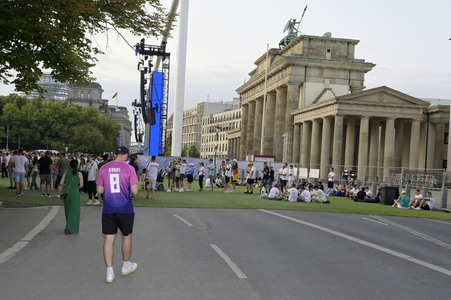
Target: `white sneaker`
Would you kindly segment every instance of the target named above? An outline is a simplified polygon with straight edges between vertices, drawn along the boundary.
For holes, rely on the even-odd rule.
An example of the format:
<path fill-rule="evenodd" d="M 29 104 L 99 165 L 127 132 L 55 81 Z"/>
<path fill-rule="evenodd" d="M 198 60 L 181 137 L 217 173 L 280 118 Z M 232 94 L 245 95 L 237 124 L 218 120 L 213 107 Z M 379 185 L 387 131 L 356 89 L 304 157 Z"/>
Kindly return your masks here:
<path fill-rule="evenodd" d="M 179 192 L 179 189 L 177 188 L 174 189 L 175 192 Z"/>
<path fill-rule="evenodd" d="M 232 190 L 232 191 L 229 192 L 231 193 L 236 193 L 236 190 Z"/>
<path fill-rule="evenodd" d="M 171 189 L 169 189 L 165 192 L 172 192 Z"/>
<path fill-rule="evenodd" d="M 54 197 L 59 198 L 60 198 L 60 195 L 57 195 Z"/>
<path fill-rule="evenodd" d="M 184 192 L 184 188 L 182 188 L 178 191 L 180 192 Z"/>
<path fill-rule="evenodd" d="M 108 273 L 107 271 L 106 278 L 106 282 L 108 283 L 112 283 L 114 281 L 115 277 L 114 273 Z"/>
<path fill-rule="evenodd" d="M 128 266 L 123 265 L 121 273 L 121 275 L 128 275 L 134 272 L 135 270 L 136 272 L 137 267 L 137 263 L 132 263 L 130 262 Z"/>
<path fill-rule="evenodd" d="M 92 203 L 93 205 L 92 200 L 89 200 L 87 203 L 87 205 L 92 205 Z"/>
<path fill-rule="evenodd" d="M 93 204 L 94 205 L 99 205 L 100 203 L 98 199 L 97 198 Z"/>
<path fill-rule="evenodd" d="M 187 192 L 190 192 L 191 190 L 192 189 L 187 189 Z"/>

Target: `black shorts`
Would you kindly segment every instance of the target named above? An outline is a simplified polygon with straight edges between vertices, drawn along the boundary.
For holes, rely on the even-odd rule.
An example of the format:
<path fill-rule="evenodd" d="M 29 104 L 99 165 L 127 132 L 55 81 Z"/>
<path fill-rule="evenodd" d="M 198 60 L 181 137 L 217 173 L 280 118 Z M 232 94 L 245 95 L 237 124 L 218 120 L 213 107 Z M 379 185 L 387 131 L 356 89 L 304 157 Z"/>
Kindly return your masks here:
<path fill-rule="evenodd" d="M 426 206 L 420 207 L 422 210 L 431 210 L 428 204 L 424 205 Z"/>
<path fill-rule="evenodd" d="M 250 179 L 250 177 L 247 181 L 248 184 L 254 184 L 254 179 Z"/>
<path fill-rule="evenodd" d="M 189 174 L 187 176 L 187 181 L 188 183 L 192 183 L 193 181 L 193 175 Z"/>
<path fill-rule="evenodd" d="M 115 213 L 113 214 L 102 214 L 102 233 L 110 235 L 118 233 L 117 232 L 118 227 L 123 235 L 126 236 L 130 235 L 133 231 L 134 219 L 135 213 L 123 214 Z"/>
<path fill-rule="evenodd" d="M 335 181 L 328 181 L 328 188 L 333 188 L 334 182 Z"/>
<path fill-rule="evenodd" d="M 230 177 L 226 176 L 225 177 L 225 183 L 229 183 L 230 181 Z"/>
<path fill-rule="evenodd" d="M 287 180 L 281 180 L 281 184 L 282 186 L 286 186 L 287 184 Z"/>

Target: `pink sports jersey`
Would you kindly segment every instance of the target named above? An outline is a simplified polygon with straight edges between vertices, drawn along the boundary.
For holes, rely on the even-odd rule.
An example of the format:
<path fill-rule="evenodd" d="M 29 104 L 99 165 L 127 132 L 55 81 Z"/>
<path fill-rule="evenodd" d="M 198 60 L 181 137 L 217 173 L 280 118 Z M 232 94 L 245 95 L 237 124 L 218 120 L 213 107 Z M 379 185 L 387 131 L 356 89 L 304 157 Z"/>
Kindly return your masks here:
<path fill-rule="evenodd" d="M 130 186 L 139 184 L 139 182 L 134 168 L 125 162 L 113 161 L 102 166 L 99 172 L 96 184 L 104 187 L 104 197 L 103 214 L 122 213 L 134 213 L 134 209 L 130 194 Z"/>

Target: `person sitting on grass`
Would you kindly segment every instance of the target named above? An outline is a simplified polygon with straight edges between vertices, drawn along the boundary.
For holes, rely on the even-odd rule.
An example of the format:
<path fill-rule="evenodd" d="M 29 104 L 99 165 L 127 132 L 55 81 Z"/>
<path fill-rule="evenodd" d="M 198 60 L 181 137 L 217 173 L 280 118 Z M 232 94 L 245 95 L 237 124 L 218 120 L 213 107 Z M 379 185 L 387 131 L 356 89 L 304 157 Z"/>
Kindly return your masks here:
<path fill-rule="evenodd" d="M 432 207 L 433 209 L 435 199 L 433 197 L 431 192 L 427 192 L 426 197 L 423 198 L 420 203 L 415 206 L 415 209 L 418 210 L 420 209 L 425 210 L 432 210 Z"/>
<path fill-rule="evenodd" d="M 414 197 L 410 199 L 410 206 L 411 208 L 415 208 L 419 206 L 419 205 L 423 199 L 423 195 L 422 195 L 420 190 L 418 188 L 415 192 L 415 193 Z"/>
<path fill-rule="evenodd" d="M 365 190 L 365 187 L 362 187 L 357 193 L 355 198 L 354 201 L 359 202 L 365 202 L 365 198 L 367 197 Z"/>
<path fill-rule="evenodd" d="M 264 196 L 263 198 L 271 200 L 281 200 L 283 199 L 283 195 L 280 191 L 278 185 L 279 184 L 274 184 L 270 191 L 269 196 L 268 194 L 265 198 Z"/>
<path fill-rule="evenodd" d="M 406 191 L 404 190 L 403 190 L 399 199 L 395 200 L 394 205 L 393 203 L 392 207 L 397 207 L 403 209 L 408 209 L 411 207 L 409 206 L 410 198 L 406 195 Z"/>
<path fill-rule="evenodd" d="M 311 202 L 311 195 L 308 189 L 309 188 L 302 187 L 300 188 L 300 192 L 301 192 L 298 198 L 298 201 L 301 202 Z"/>
<path fill-rule="evenodd" d="M 289 189 L 287 189 L 286 195 L 286 199 L 290 202 L 297 202 L 298 194 L 298 190 L 296 188 L 296 184 L 293 183 Z"/>
<path fill-rule="evenodd" d="M 328 201 L 325 194 L 317 185 L 315 187 L 314 185 L 315 195 L 311 198 L 313 202 L 322 203 L 330 203 L 329 199 Z"/>
<path fill-rule="evenodd" d="M 353 199 L 351 200 L 355 200 L 355 199 L 359 190 L 357 185 L 353 185 L 349 191 L 348 192 L 348 196 L 346 197 Z"/>

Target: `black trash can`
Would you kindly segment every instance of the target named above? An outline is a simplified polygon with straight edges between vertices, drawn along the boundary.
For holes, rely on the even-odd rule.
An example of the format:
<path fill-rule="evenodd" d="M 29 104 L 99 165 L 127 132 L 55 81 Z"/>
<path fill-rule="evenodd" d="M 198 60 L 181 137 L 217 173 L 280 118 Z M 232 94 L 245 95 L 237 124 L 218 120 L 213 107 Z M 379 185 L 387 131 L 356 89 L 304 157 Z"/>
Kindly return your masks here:
<path fill-rule="evenodd" d="M 399 198 L 399 191 L 398 187 L 392 186 L 385 186 L 381 188 L 381 202 L 379 203 L 386 205 L 393 205 L 395 200 Z"/>

